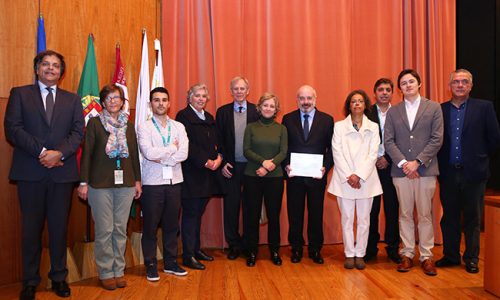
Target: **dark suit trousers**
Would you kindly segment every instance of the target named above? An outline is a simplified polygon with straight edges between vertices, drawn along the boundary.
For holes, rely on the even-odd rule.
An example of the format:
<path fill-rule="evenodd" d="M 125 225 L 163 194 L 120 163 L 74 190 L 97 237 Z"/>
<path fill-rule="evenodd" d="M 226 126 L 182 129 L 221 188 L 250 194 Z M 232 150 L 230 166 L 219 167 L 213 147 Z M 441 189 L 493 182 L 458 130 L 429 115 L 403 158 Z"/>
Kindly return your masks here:
<path fill-rule="evenodd" d="M 284 188 L 283 177 L 274 177 L 264 178 L 244 175 L 244 191 L 245 195 L 243 204 L 243 208 L 246 212 L 245 213 L 248 217 L 248 221 L 244 230 L 244 239 L 247 244 L 247 251 L 257 253 L 260 226 L 259 222 L 261 214 L 262 200 L 264 199 L 268 221 L 268 240 L 270 251 L 278 251 L 280 244 L 280 214 L 282 203 L 282 197 Z"/>
<path fill-rule="evenodd" d="M 242 191 L 244 174 L 243 175 L 246 164 L 238 162 L 233 165 L 232 176 L 230 179 L 225 178 L 224 182 L 226 185 L 226 191 L 227 193 L 224 197 L 224 230 L 225 238 L 230 248 L 243 249 L 244 245 L 238 229 L 239 228 L 240 206 L 243 194 Z M 247 218 L 243 214 L 243 222 L 245 222 Z"/>
<path fill-rule="evenodd" d="M 176 261 L 177 253 L 177 235 L 179 231 L 179 216 L 181 204 L 181 184 L 173 185 L 144 185 L 141 200 L 141 206 L 143 214 L 143 232 L 141 241 L 144 260 L 146 266 L 152 263 L 157 264 L 156 256 L 157 242 L 157 227 L 161 224 L 162 233 L 163 255 L 165 268 Z"/>
<path fill-rule="evenodd" d="M 478 259 L 480 244 L 480 225 L 484 201 L 484 194 L 486 182 L 474 183 L 468 182 L 464 177 L 464 170 L 455 168 L 450 166 L 445 178 L 439 178 L 440 186 L 440 196 L 443 209 L 443 215 L 440 223 L 443 235 L 443 248 L 444 256 L 454 262 L 460 262 L 461 218 L 463 215 L 463 228 L 465 239 L 465 251 L 463 255 L 464 262 L 473 262 L 478 263 Z"/>
<path fill-rule="evenodd" d="M 387 244 L 386 249 L 388 253 L 398 253 L 400 241 L 398 218 L 399 216 L 399 205 L 396 191 L 390 173 L 391 167 L 390 165 L 385 169 L 377 170 L 383 191 L 383 200 L 385 219 L 385 243 Z M 366 253 L 368 255 L 376 255 L 378 251 L 377 244 L 380 239 L 379 228 L 379 216 L 381 204 L 381 196 L 376 196 L 374 199 L 370 215 L 370 226 L 369 235 Z"/>
<path fill-rule="evenodd" d="M 204 198 L 182 198 L 181 204 L 182 206 L 182 210 L 181 231 L 183 246 L 183 258 L 187 259 L 194 256 L 196 252 L 200 250 L 200 234 L 201 222 L 202 216 L 208 203 L 209 199 L 208 197 Z"/>
<path fill-rule="evenodd" d="M 68 273 L 66 265 L 66 246 L 67 224 L 71 201 L 72 191 L 74 187 L 74 183 L 55 183 L 51 179 L 47 178 L 40 181 L 31 182 L 29 181 L 17 181 L 22 219 L 22 250 L 23 272 L 23 286 L 30 285 L 37 286 L 40 282 L 40 278 L 39 271 L 42 247 L 41 239 L 45 220 L 47 218 L 51 268 L 48 275 L 51 280 L 57 282 L 64 281 Z"/>
<path fill-rule="evenodd" d="M 300 251 L 305 243 L 303 236 L 305 203 L 307 198 L 308 223 L 307 230 L 309 250 L 320 251 L 322 247 L 324 239 L 323 230 L 323 221 L 324 195 L 326 184 L 326 174 L 324 178 L 320 180 L 311 178 L 301 177 L 292 177 L 287 179 L 287 204 L 289 227 L 288 239 L 292 249 Z"/>

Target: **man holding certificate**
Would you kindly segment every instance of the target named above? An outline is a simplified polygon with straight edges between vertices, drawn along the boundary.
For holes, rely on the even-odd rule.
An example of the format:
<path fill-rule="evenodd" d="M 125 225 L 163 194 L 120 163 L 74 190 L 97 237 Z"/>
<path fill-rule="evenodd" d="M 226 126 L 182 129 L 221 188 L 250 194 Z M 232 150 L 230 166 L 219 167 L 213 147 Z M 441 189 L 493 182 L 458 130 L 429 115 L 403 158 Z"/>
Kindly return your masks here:
<path fill-rule="evenodd" d="M 316 264 L 323 264 L 324 261 L 320 253 L 323 243 L 323 207 L 326 182 L 326 176 L 333 165 L 333 160 L 331 152 L 331 144 L 334 122 L 331 116 L 316 109 L 316 92 L 311 86 L 305 85 L 297 90 L 297 101 L 298 109 L 284 116 L 282 123 L 288 130 L 288 153 L 287 158 L 283 163 L 286 172 L 287 188 L 287 204 L 289 224 L 288 240 L 292 248 L 291 262 L 296 263 L 301 262 L 305 241 L 303 235 L 305 202 L 307 197 L 308 219 L 308 244 L 309 256 Z"/>

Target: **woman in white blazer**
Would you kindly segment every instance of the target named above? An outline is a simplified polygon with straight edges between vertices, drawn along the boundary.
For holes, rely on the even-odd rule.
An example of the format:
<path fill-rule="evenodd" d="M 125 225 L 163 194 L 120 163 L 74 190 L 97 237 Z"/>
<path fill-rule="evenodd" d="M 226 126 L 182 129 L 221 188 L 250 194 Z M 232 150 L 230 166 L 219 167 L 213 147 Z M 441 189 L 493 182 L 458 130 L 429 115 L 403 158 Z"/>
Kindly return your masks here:
<path fill-rule="evenodd" d="M 370 215 L 373 197 L 383 193 L 375 165 L 380 141 L 378 125 L 367 118 L 365 114 L 370 107 L 369 98 L 364 90 L 354 90 L 347 97 L 344 107 L 345 119 L 336 123 L 334 127 L 334 134 L 332 140 L 332 148 L 334 163 L 334 171 L 328 188 L 328 192 L 337 196 L 337 200 L 341 214 L 341 219 L 345 258 L 344 268 L 349 268 L 365 269 L 365 264 L 363 259 L 365 255 L 369 231 Z M 356 244 L 354 237 L 354 221 L 355 211 L 357 217 Z"/>

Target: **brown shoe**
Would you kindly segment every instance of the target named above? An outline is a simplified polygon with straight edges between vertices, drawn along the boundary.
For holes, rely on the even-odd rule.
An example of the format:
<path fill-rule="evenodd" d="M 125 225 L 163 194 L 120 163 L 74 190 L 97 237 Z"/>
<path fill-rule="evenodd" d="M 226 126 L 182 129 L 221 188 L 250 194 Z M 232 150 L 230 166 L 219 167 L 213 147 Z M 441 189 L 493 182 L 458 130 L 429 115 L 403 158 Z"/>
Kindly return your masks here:
<path fill-rule="evenodd" d="M 115 278 L 116 282 L 116 287 L 119 288 L 123 288 L 127 286 L 127 283 L 124 277 L 125 276 L 120 276 L 122 277 L 117 277 Z"/>
<path fill-rule="evenodd" d="M 110 278 L 106 279 L 100 279 L 102 287 L 107 290 L 115 290 L 117 287 L 116 283 L 115 278 Z"/>
<path fill-rule="evenodd" d="M 365 269 L 365 262 L 363 258 L 364 257 L 355 257 L 355 265 L 356 269 L 361 270 Z"/>
<path fill-rule="evenodd" d="M 426 275 L 433 276 L 437 275 L 437 270 L 436 270 L 434 262 L 433 263 L 432 259 L 426 259 L 420 263 L 423 270 Z"/>
<path fill-rule="evenodd" d="M 344 268 L 349 269 L 353 269 L 355 266 L 355 261 L 354 257 L 346 257 L 345 260 L 344 264 Z"/>
<path fill-rule="evenodd" d="M 410 271 L 410 268 L 413 267 L 413 260 L 408 257 L 404 255 L 402 255 L 401 258 L 401 262 L 398 264 L 397 269 L 398 272 L 406 272 Z"/>

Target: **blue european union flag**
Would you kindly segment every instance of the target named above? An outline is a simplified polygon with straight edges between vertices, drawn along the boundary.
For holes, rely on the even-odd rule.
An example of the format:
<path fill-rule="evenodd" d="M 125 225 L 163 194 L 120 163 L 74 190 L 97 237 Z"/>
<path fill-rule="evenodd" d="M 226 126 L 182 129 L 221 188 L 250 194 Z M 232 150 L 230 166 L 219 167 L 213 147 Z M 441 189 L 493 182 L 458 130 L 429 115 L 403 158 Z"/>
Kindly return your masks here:
<path fill-rule="evenodd" d="M 38 19 L 37 41 L 37 54 L 41 52 L 46 50 L 46 38 L 44 24 L 44 20 L 42 15 L 40 15 Z"/>

